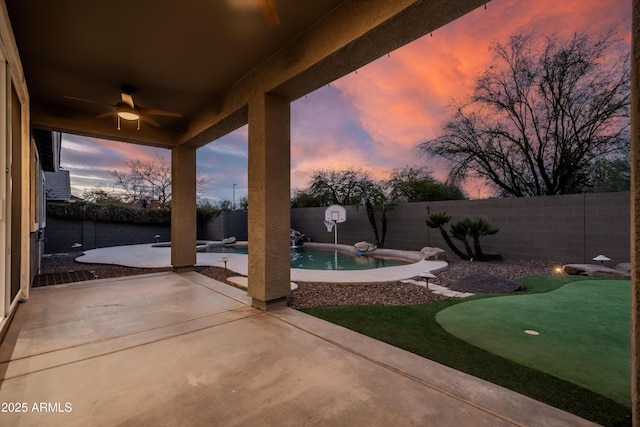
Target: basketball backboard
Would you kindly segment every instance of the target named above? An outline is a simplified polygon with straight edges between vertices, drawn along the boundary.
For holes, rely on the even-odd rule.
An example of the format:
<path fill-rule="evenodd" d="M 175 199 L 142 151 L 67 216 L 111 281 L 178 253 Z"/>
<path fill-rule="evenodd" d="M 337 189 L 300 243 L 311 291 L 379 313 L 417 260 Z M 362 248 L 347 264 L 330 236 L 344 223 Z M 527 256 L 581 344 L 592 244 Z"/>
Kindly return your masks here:
<path fill-rule="evenodd" d="M 335 204 L 328 207 L 325 211 L 325 221 L 331 221 L 337 223 L 341 223 L 346 221 L 346 209 L 340 205 Z"/>

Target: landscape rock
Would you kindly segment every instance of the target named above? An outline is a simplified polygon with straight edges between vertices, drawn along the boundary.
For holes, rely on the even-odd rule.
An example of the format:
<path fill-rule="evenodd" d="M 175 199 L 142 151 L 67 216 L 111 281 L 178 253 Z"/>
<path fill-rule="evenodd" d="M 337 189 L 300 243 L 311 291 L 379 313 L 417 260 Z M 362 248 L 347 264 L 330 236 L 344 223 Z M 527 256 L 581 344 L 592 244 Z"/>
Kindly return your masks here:
<path fill-rule="evenodd" d="M 631 268 L 631 263 L 618 263 L 614 268 L 614 269 L 622 272 L 630 276 L 631 276 L 632 266 Z"/>
<path fill-rule="evenodd" d="M 376 249 L 376 246 L 370 243 L 363 241 L 354 244 L 354 250 L 358 252 L 368 252 Z"/>
<path fill-rule="evenodd" d="M 447 253 L 443 249 L 435 247 L 425 247 L 421 249 L 422 256 L 424 260 L 447 260 L 448 258 Z"/>
<path fill-rule="evenodd" d="M 563 271 L 570 275 L 579 275 L 599 277 L 611 277 L 630 278 L 630 272 L 626 272 L 610 268 L 603 265 L 587 264 L 568 264 L 563 266 Z"/>
<path fill-rule="evenodd" d="M 461 292 L 480 293 L 506 293 L 515 291 L 521 289 L 522 285 L 518 282 L 511 280 L 495 276 L 484 271 L 478 271 L 466 276 L 452 284 L 449 288 L 453 290 Z"/>
<path fill-rule="evenodd" d="M 228 237 L 223 239 L 222 242 L 225 244 L 231 244 L 236 242 L 237 241 L 236 237 L 235 237 L 231 236 L 233 237 Z"/>

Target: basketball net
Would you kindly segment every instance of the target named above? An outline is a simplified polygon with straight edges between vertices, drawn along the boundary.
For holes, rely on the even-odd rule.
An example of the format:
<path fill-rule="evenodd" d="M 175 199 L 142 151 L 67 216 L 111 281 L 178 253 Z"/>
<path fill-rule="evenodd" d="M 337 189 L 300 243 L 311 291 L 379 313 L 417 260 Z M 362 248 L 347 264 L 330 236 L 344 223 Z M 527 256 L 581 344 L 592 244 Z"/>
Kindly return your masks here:
<path fill-rule="evenodd" d="M 336 223 L 334 222 L 336 221 L 329 221 L 325 220 L 324 223 L 327 229 L 327 232 L 331 232 Z"/>

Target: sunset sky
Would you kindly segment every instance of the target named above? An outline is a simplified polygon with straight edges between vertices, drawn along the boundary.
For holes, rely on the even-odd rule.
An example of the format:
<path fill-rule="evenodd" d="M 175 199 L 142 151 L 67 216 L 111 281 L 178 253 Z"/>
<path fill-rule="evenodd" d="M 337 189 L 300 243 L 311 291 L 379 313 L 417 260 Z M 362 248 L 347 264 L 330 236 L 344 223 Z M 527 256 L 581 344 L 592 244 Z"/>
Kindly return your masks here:
<path fill-rule="evenodd" d="M 436 136 L 451 112 L 449 108 L 453 100 L 462 101 L 471 93 L 476 77 L 492 63 L 492 56 L 488 48 L 493 42 L 506 42 L 511 35 L 529 32 L 542 36 L 553 34 L 568 38 L 576 32 L 599 34 L 618 24 L 622 36 L 631 43 L 631 0 L 492 0 L 487 5 L 420 39 L 294 102 L 291 108 L 291 189 L 307 187 L 312 171 L 324 168 L 360 167 L 377 179 L 386 179 L 393 168 L 408 165 L 427 165 L 438 179 L 445 179 L 447 171 L 441 161 L 420 155 L 415 148 L 419 143 Z M 171 157 L 167 150 L 70 135 L 63 135 L 61 167 L 70 171 L 73 195 L 82 196 L 84 189 L 100 185 L 112 185 L 111 170 L 121 169 L 127 159 L 152 159 L 157 156 Z M 231 200 L 234 183 L 236 200 L 247 193 L 247 126 L 199 149 L 197 153 L 197 173 L 210 181 L 203 191 L 212 204 L 222 199 Z M 488 192 L 475 182 L 464 187 L 470 197 L 489 196 Z"/>

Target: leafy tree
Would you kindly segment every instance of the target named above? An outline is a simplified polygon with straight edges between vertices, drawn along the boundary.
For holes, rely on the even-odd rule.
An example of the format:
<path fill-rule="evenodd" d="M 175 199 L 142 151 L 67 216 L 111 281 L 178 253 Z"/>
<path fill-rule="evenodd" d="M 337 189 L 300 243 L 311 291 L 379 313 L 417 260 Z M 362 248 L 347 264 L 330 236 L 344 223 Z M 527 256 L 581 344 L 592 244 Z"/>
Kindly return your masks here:
<path fill-rule="evenodd" d="M 592 172 L 592 182 L 588 191 L 591 192 L 609 192 L 630 191 L 630 159 L 628 155 L 624 159 L 606 160 L 597 161 L 594 166 Z"/>
<path fill-rule="evenodd" d="M 388 227 L 388 223 L 387 212 L 395 207 L 395 204 L 388 199 L 384 192 L 383 187 L 366 176 L 358 182 L 358 197 L 361 204 L 364 204 L 367 213 L 367 217 L 374 233 L 377 247 L 383 248 Z M 381 214 L 381 231 L 378 230 L 376 215 L 379 211 Z"/>
<path fill-rule="evenodd" d="M 407 166 L 403 168 L 397 168 L 392 170 L 390 179 L 386 181 L 385 186 L 389 191 L 389 198 L 398 202 L 416 202 L 429 201 L 452 200 L 461 200 L 466 198 L 463 191 L 457 186 L 444 184 L 433 178 L 429 169 L 425 167 L 413 167 Z"/>
<path fill-rule="evenodd" d="M 537 43 L 531 35 L 516 35 L 505 45 L 498 43 L 491 47 L 496 57 L 495 62 L 477 80 L 473 95 L 467 105 L 459 105 L 440 136 L 420 144 L 419 148 L 427 153 L 439 155 L 452 162 L 448 183 L 460 183 L 470 176 L 482 177 L 505 196 L 527 196 L 577 193 L 588 187 L 594 165 L 600 160 L 618 160 L 629 147 L 630 74 L 629 49 L 618 40 L 613 30 L 594 39 L 584 34 L 577 34 L 567 41 L 550 36 L 544 43 Z"/>
<path fill-rule="evenodd" d="M 83 193 L 83 197 L 86 201 L 101 204 L 123 204 L 127 201 L 124 199 L 124 195 L 116 191 L 101 184 L 86 190 Z"/>
<path fill-rule="evenodd" d="M 368 174 L 360 169 L 348 168 L 343 170 L 325 169 L 319 170 L 314 172 L 311 178 L 311 184 L 306 193 L 317 201 L 320 206 L 328 206 L 332 204 L 349 205 L 353 205 L 358 204 L 361 200 L 362 181 L 370 179 Z"/>
<path fill-rule="evenodd" d="M 323 206 L 322 201 L 313 195 L 309 193 L 308 189 L 297 189 L 292 192 L 291 203 L 291 208 L 297 208 L 316 207 Z"/>
<path fill-rule="evenodd" d="M 306 189 L 296 191 L 292 200 L 292 206 L 298 207 L 327 206 L 334 204 L 345 205 L 363 205 L 366 210 L 368 219 L 373 231 L 377 246 L 383 248 L 388 225 L 387 211 L 394 207 L 385 194 L 383 186 L 371 179 L 370 174 L 360 169 L 348 168 L 341 170 L 327 169 L 319 170 L 313 173 L 310 186 Z M 381 214 L 381 228 L 378 229 L 377 213 Z"/>

